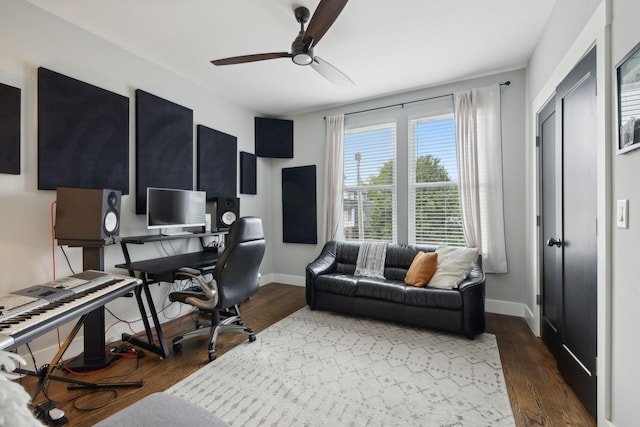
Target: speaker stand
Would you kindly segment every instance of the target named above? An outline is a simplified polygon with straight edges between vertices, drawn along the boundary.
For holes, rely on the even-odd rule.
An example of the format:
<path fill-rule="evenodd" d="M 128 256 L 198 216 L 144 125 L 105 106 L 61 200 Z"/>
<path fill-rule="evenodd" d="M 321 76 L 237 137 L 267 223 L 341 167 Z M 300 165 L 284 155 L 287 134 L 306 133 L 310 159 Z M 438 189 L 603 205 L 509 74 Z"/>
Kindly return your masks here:
<path fill-rule="evenodd" d="M 105 322 L 104 307 L 101 307 L 88 314 L 84 323 L 84 352 L 69 361 L 66 361 L 64 366 L 66 370 L 78 372 L 91 371 L 104 368 L 120 358 L 121 356 L 108 353 L 105 349 Z M 102 241 L 98 241 L 96 246 L 83 246 L 83 270 L 95 270 L 104 271 L 104 246 Z"/>

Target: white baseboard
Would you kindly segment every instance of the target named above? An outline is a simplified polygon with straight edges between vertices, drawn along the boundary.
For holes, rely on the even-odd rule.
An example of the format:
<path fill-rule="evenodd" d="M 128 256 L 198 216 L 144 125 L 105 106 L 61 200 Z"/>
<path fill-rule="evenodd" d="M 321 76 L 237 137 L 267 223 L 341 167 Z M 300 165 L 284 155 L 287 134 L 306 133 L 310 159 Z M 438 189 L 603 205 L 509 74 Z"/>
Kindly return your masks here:
<path fill-rule="evenodd" d="M 526 306 L 524 304 L 506 301 L 487 299 L 485 301 L 485 311 L 489 313 L 499 314 L 520 317 L 525 317 Z"/>
<path fill-rule="evenodd" d="M 261 277 L 260 284 L 262 285 L 270 283 L 279 283 L 284 284 L 305 287 L 305 278 L 301 276 L 288 275 L 278 274 L 272 273 L 274 274 L 268 274 Z"/>

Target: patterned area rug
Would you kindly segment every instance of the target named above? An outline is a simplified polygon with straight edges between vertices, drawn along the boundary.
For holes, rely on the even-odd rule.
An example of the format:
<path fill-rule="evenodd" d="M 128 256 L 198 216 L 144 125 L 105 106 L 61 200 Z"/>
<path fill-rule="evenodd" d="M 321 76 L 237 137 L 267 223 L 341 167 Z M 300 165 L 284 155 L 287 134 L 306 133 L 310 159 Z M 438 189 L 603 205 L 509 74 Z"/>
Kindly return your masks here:
<path fill-rule="evenodd" d="M 167 392 L 183 397 L 207 409 L 234 426 L 511 426 L 515 425 L 506 389 L 495 335 L 484 334 L 471 341 L 463 337 L 383 322 L 311 310 L 305 307 L 258 334 L 256 343 L 241 344 L 170 388 Z"/>

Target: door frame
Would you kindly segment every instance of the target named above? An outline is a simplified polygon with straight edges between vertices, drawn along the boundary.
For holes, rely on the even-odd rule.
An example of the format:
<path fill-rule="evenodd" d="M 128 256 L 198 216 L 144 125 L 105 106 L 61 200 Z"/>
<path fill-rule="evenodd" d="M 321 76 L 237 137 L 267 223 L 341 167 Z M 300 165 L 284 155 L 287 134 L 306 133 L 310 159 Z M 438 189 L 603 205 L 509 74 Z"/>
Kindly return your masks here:
<path fill-rule="evenodd" d="M 608 2 L 602 2 L 571 46 L 558 61 L 555 68 L 539 88 L 534 88 L 537 92 L 529 94 L 530 140 L 528 154 L 530 172 L 528 204 L 531 208 L 528 212 L 530 259 L 532 263 L 531 273 L 533 282 L 528 299 L 531 305 L 525 308 L 525 319 L 536 336 L 540 336 L 541 313 L 540 306 L 536 304 L 536 296 L 541 293 L 539 230 L 537 220 L 540 210 L 539 164 L 541 160 L 535 142 L 538 130 L 537 115 L 555 94 L 555 88 L 592 48 L 597 44 L 597 57 L 596 61 L 597 75 L 596 125 L 597 139 L 597 189 L 597 296 L 598 302 L 597 351 L 598 355 L 596 372 L 598 376 L 597 395 L 598 424 L 608 425 L 611 417 L 611 247 L 613 214 L 612 203 L 611 178 L 613 146 L 612 139 L 616 134 L 613 130 L 612 119 L 613 115 L 612 96 L 612 73 L 610 42 L 610 16 Z"/>

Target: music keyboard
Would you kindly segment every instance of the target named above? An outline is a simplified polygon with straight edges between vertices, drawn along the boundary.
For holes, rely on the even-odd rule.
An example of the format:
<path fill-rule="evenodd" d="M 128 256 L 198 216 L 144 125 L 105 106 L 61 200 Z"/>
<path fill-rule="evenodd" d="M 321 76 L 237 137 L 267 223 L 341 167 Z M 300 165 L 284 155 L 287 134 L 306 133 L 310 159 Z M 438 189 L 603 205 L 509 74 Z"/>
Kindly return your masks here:
<path fill-rule="evenodd" d="M 45 285 L 59 289 L 64 289 L 73 291 L 75 293 L 80 293 L 98 286 L 113 280 L 114 276 L 111 274 L 95 270 L 86 270 L 86 271 L 70 276 L 55 280 Z"/>
<path fill-rule="evenodd" d="M 37 298 L 29 296 L 10 294 L 0 296 L 0 321 L 16 316 L 24 312 L 36 309 L 49 303 L 46 299 Z"/>
<path fill-rule="evenodd" d="M 41 306 L 4 319 L 0 323 L 0 349 L 15 348 L 63 324 L 103 306 L 112 300 L 130 292 L 142 282 L 137 278 L 111 274 L 108 282 L 102 283 L 87 290 L 75 293 L 57 300 L 49 302 Z"/>

